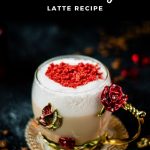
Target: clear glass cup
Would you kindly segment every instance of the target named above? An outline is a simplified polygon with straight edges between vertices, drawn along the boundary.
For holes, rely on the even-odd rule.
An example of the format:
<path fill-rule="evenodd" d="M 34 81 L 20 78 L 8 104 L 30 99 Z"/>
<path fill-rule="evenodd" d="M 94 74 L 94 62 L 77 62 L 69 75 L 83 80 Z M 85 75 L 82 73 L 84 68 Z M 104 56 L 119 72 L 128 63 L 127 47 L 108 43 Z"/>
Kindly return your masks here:
<path fill-rule="evenodd" d="M 111 81 L 109 72 L 106 66 L 99 61 L 90 57 L 79 55 L 63 55 L 65 56 L 61 56 L 50 59 L 41 64 L 37 69 L 35 73 L 33 85 L 32 90 L 32 104 L 34 116 L 35 119 L 42 115 L 42 109 L 50 102 L 52 106 L 59 111 L 60 115 L 63 117 L 63 121 L 62 126 L 54 131 L 49 130 L 44 128 L 42 130 L 40 127 L 40 132 L 45 135 L 48 139 L 52 140 L 52 136 L 57 136 L 74 137 L 76 140 L 77 144 L 82 144 L 90 140 L 92 140 L 100 136 L 107 130 L 107 126 L 109 122 L 111 116 L 111 112 L 105 111 L 105 112 L 101 118 L 97 116 L 98 112 L 101 110 L 102 106 L 100 102 L 100 95 L 104 87 L 111 84 Z M 90 87 L 90 85 L 88 88 L 81 91 L 72 91 L 72 92 L 56 90 L 53 86 L 51 87 L 47 87 L 41 80 L 39 76 L 39 72 L 44 66 L 49 64 L 57 60 L 61 60 L 62 59 L 71 59 L 84 61 L 83 60 L 91 61 L 100 65 L 105 73 L 105 78 L 104 78 L 102 83 L 100 84 L 97 83 Z"/>

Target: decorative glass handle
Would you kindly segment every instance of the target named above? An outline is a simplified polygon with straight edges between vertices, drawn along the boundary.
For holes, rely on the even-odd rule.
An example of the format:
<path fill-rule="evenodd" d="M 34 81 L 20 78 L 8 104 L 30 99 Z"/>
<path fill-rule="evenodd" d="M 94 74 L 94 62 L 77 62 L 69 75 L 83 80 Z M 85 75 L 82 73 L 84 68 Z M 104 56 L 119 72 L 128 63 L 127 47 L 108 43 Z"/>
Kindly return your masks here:
<path fill-rule="evenodd" d="M 140 135 L 141 129 L 141 124 L 144 123 L 144 118 L 146 115 L 147 114 L 143 111 L 140 111 L 134 107 L 130 104 L 127 103 L 128 97 L 128 95 L 124 94 L 123 90 L 122 92 L 122 87 L 118 85 L 114 84 L 113 84 L 109 86 L 105 86 L 103 91 L 102 92 L 100 99 L 101 99 L 101 103 L 103 104 L 103 108 L 101 110 L 98 115 L 100 118 L 105 111 L 105 110 L 109 111 L 114 112 L 121 108 L 122 108 L 127 111 L 128 111 L 137 119 L 138 123 L 138 130 L 136 134 L 133 137 L 125 139 L 109 139 L 107 134 L 103 135 L 102 138 L 101 143 L 103 144 L 118 145 L 127 144 L 133 141 Z"/>
<path fill-rule="evenodd" d="M 105 134 L 100 138 L 102 139 L 101 142 L 103 144 L 118 145 L 128 144 L 129 143 L 133 141 L 138 138 L 139 134 L 140 136 L 141 128 L 141 124 L 145 123 L 144 122 L 144 117 L 146 116 L 146 112 L 142 111 L 140 111 L 134 107 L 130 104 L 126 103 L 123 108 L 124 109 L 127 111 L 130 111 L 128 112 L 132 113 L 133 116 L 137 118 L 138 124 L 138 130 L 137 132 L 133 137 L 125 139 L 109 139 L 107 134 Z M 104 109 L 105 108 L 101 109 L 104 110 Z M 101 115 L 103 114 L 98 114 Z"/>

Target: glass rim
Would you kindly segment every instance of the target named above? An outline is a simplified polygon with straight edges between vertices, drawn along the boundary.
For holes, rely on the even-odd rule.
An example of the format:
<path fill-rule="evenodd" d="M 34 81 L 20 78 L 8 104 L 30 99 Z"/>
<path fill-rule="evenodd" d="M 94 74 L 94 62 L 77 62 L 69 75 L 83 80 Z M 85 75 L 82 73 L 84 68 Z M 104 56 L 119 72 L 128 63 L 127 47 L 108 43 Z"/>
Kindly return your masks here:
<path fill-rule="evenodd" d="M 109 72 L 107 67 L 100 61 L 94 58 L 88 56 L 82 55 L 73 54 L 71 55 L 62 55 L 51 58 L 45 61 L 38 66 L 35 72 L 34 77 L 35 82 L 44 89 L 48 91 L 50 91 L 50 90 L 57 93 L 68 94 L 70 94 L 70 92 L 62 92 L 54 89 L 50 89 L 43 85 L 43 84 L 38 78 L 38 72 L 40 69 L 40 68 L 49 63 L 55 60 L 61 59 L 64 58 L 64 59 L 67 58 L 78 58 L 82 59 L 81 58 L 89 60 L 88 59 L 95 61 L 93 62 L 97 62 L 103 66 L 106 71 L 106 76 L 103 83 L 98 87 L 101 88 L 106 82 L 109 76 Z M 95 88 L 91 88 L 87 90 L 82 91 L 78 91 L 73 94 L 75 94 L 87 92 L 93 90 L 97 88 L 98 86 L 93 87 Z"/>

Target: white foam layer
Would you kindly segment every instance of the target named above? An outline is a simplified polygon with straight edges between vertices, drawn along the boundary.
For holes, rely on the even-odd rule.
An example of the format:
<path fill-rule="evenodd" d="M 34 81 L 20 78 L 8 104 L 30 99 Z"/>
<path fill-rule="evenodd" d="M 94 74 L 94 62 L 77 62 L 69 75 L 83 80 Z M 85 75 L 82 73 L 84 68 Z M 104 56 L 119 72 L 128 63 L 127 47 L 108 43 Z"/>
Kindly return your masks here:
<path fill-rule="evenodd" d="M 102 91 L 106 85 L 110 85 L 111 83 L 109 75 L 109 73 L 103 65 L 98 61 L 94 59 L 87 57 L 83 57 L 83 59 L 80 59 L 72 57 L 62 59 L 58 59 L 51 62 L 47 62 L 38 69 L 37 76 L 38 80 L 35 78 L 33 85 L 32 94 L 33 110 L 35 117 L 39 117 L 42 111 L 43 107 L 44 107 L 49 103 L 51 103 L 54 108 L 58 109 L 58 110 L 63 117 L 76 117 L 92 115 L 96 114 L 99 110 L 100 102 L 99 96 Z M 45 75 L 46 70 L 50 63 L 58 64 L 62 61 L 69 64 L 74 65 L 78 64 L 79 62 L 96 64 L 99 63 L 101 69 L 100 70 L 103 74 L 103 79 L 101 79 L 94 81 L 82 86 L 79 86 L 76 88 L 65 87 L 51 80 L 46 76 Z"/>
<path fill-rule="evenodd" d="M 74 93 L 87 91 L 96 87 L 97 87 L 105 82 L 105 81 L 107 74 L 105 69 L 103 65 L 101 64 L 99 64 L 100 69 L 99 72 L 102 72 L 102 79 L 100 79 L 93 81 L 81 86 L 75 87 L 77 88 L 65 87 L 58 83 L 48 78 L 45 74 L 45 72 L 46 72 L 48 68 L 51 63 L 57 64 L 61 64 L 59 63 L 64 62 L 71 65 L 76 65 L 82 62 L 82 63 L 86 64 L 87 63 L 95 65 L 98 63 L 90 60 L 78 60 L 71 58 L 68 59 L 65 59 L 57 60 L 47 64 L 38 70 L 38 78 L 42 85 L 43 85 L 50 90 L 52 90 L 60 92 L 69 93 L 73 93 L 74 95 Z"/>

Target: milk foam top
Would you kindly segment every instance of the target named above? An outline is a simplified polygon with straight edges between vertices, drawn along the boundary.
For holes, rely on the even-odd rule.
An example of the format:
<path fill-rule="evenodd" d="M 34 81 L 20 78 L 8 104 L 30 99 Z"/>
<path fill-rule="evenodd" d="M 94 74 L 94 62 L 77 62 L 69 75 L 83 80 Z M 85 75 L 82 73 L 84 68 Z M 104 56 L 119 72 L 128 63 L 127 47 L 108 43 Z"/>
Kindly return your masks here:
<path fill-rule="evenodd" d="M 61 115 L 68 117 L 77 116 L 85 116 L 94 114 L 98 111 L 100 103 L 99 96 L 103 89 L 105 85 L 110 85 L 111 81 L 110 80 L 109 73 L 106 67 L 100 62 L 90 57 L 79 55 L 65 55 L 67 56 L 60 57 L 56 57 L 47 61 L 40 66 L 37 70 L 35 81 L 33 85 L 32 97 L 34 104 L 42 110 L 42 108 L 48 104 L 49 102 L 59 111 Z M 48 67 L 51 63 L 55 64 L 59 64 L 62 62 L 72 65 L 76 65 L 81 62 L 86 64 L 87 63 L 96 65 L 97 63 L 101 69 L 98 71 L 102 72 L 102 79 L 98 79 L 94 81 L 92 81 L 84 85 L 79 86 L 75 88 L 67 87 L 65 87 L 58 83 L 48 78 L 45 74 L 46 70 L 47 71 Z M 36 110 L 35 109 L 34 113 L 37 117 L 37 114 L 35 114 Z"/>
<path fill-rule="evenodd" d="M 102 79 L 99 79 L 95 81 L 90 82 L 84 85 L 76 87 L 77 88 L 72 88 L 63 86 L 60 84 L 48 78 L 45 74 L 45 71 L 46 73 L 48 67 L 51 63 L 47 63 L 49 64 L 46 64 L 42 67 L 39 69 L 38 74 L 38 78 L 42 85 L 43 84 L 47 89 L 52 90 L 54 90 L 60 92 L 62 92 L 67 93 L 65 92 L 72 94 L 70 93 L 75 93 L 87 91 L 94 88 L 99 86 L 99 85 L 103 84 L 106 78 L 107 74 L 105 69 L 103 65 L 101 64 L 99 64 L 100 68 L 99 72 L 102 72 Z M 71 65 L 76 65 L 80 63 L 81 63 L 81 62 L 86 64 L 87 63 L 96 65 L 97 63 L 98 62 L 94 62 L 90 60 L 86 60 L 82 59 L 81 60 L 77 60 L 73 58 L 67 58 L 69 59 L 63 58 L 65 59 L 56 60 L 52 62 L 52 63 L 57 64 L 61 64 L 59 63 L 64 62 Z"/>

